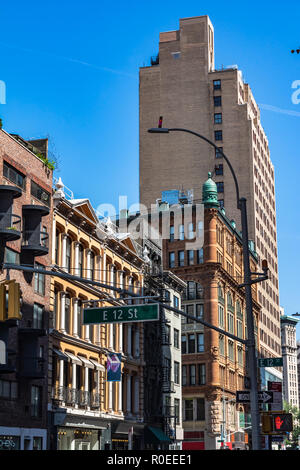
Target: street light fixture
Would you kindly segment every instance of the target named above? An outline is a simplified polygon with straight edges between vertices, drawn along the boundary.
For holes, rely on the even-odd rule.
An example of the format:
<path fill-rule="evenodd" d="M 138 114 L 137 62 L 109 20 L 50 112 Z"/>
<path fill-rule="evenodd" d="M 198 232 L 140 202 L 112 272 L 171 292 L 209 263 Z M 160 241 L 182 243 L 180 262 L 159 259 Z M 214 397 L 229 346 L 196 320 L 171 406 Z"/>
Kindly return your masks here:
<path fill-rule="evenodd" d="M 237 207 L 241 212 L 242 236 L 243 249 L 244 283 L 239 287 L 245 287 L 246 305 L 247 323 L 248 337 L 247 341 L 249 365 L 250 385 L 250 402 L 252 422 L 252 446 L 253 450 L 261 450 L 260 427 L 260 420 L 258 398 L 257 369 L 257 365 L 253 311 L 253 307 L 251 287 L 252 284 L 268 279 L 268 267 L 265 261 L 263 264 L 263 273 L 251 273 L 250 266 L 249 250 L 248 227 L 247 217 L 246 198 L 240 198 L 239 188 L 237 179 L 235 173 L 229 160 L 220 148 L 204 136 L 188 129 L 176 128 L 162 128 L 162 118 L 160 116 L 159 127 L 148 129 L 148 133 L 165 134 L 175 131 L 185 132 L 193 135 L 205 141 L 216 149 L 222 156 L 228 165 L 233 177 L 235 185 L 237 201 Z M 250 278 L 254 274 L 262 274 L 262 277 L 254 279 Z"/>

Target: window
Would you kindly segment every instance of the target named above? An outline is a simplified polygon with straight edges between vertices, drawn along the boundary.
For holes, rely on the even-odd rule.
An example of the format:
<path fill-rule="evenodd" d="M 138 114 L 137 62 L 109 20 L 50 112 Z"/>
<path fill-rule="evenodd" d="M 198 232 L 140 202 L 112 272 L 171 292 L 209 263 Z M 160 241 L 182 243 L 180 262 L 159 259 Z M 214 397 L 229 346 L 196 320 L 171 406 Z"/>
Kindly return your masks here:
<path fill-rule="evenodd" d="M 43 306 L 42 306 L 38 304 L 34 303 L 33 308 L 33 328 L 38 329 L 42 329 L 43 327 Z"/>
<path fill-rule="evenodd" d="M 224 199 L 219 199 L 218 201 L 221 209 L 224 208 Z"/>
<path fill-rule="evenodd" d="M 222 100 L 221 96 L 214 96 L 214 106 L 217 107 L 221 107 L 222 105 Z"/>
<path fill-rule="evenodd" d="M 229 340 L 228 341 L 228 356 L 231 361 L 234 362 L 234 345 L 233 341 Z"/>
<path fill-rule="evenodd" d="M 4 380 L 0 379 L 0 397 L 8 399 L 17 399 L 18 397 L 18 384 L 19 383 L 6 380 Z"/>
<path fill-rule="evenodd" d="M 33 450 L 42 450 L 42 448 L 43 438 L 41 437 L 33 437 Z"/>
<path fill-rule="evenodd" d="M 94 273 L 95 267 L 95 253 L 92 251 L 90 251 L 90 269 L 88 273 L 88 278 L 92 280 L 95 280 L 95 271 Z"/>
<path fill-rule="evenodd" d="M 224 193 L 224 182 L 216 182 L 217 189 L 218 193 Z"/>
<path fill-rule="evenodd" d="M 45 190 L 33 181 L 31 181 L 31 195 L 39 200 L 48 206 L 50 206 L 50 201 L 51 201 L 49 192 Z"/>
<path fill-rule="evenodd" d="M 215 140 L 218 141 L 222 141 L 223 139 L 222 135 L 222 131 L 220 130 L 216 131 L 215 132 Z"/>
<path fill-rule="evenodd" d="M 234 334 L 234 316 L 232 312 L 228 311 L 227 314 L 227 320 L 228 326 L 227 324 L 228 330 L 228 332 L 232 334 Z"/>
<path fill-rule="evenodd" d="M 203 248 L 199 249 L 197 251 L 197 264 L 201 264 L 204 263 L 204 257 Z"/>
<path fill-rule="evenodd" d="M 196 317 L 200 319 L 203 319 L 204 317 L 204 305 L 202 304 L 196 304 Z"/>
<path fill-rule="evenodd" d="M 188 265 L 191 266 L 189 265 L 194 265 L 194 250 L 189 250 L 187 251 L 188 257 Z"/>
<path fill-rule="evenodd" d="M 213 86 L 214 90 L 220 90 L 221 88 L 221 80 L 214 80 L 213 82 Z"/>
<path fill-rule="evenodd" d="M 179 308 L 179 297 L 178 297 L 174 295 L 173 298 L 173 303 L 175 308 Z M 177 315 L 176 312 L 175 314 Z"/>
<path fill-rule="evenodd" d="M 224 335 L 219 335 L 219 354 L 224 357 L 225 357 L 225 344 Z"/>
<path fill-rule="evenodd" d="M 177 426 L 180 422 L 180 399 L 176 399 L 175 397 L 174 401 L 174 405 L 175 419 Z"/>
<path fill-rule="evenodd" d="M 202 333 L 198 333 L 197 336 L 197 352 L 200 352 L 198 353 L 204 352 L 204 334 Z"/>
<path fill-rule="evenodd" d="M 3 175 L 12 182 L 23 189 L 25 189 L 26 185 L 26 179 L 25 175 L 24 175 L 15 168 L 8 163 L 4 161 L 3 162 Z"/>
<path fill-rule="evenodd" d="M 175 266 L 175 252 L 170 252 L 169 255 L 169 266 L 170 268 L 174 268 Z"/>
<path fill-rule="evenodd" d="M 183 250 L 182 250 L 178 252 L 178 264 L 179 266 L 183 266 L 185 265 L 184 252 Z"/>
<path fill-rule="evenodd" d="M 222 113 L 215 113 L 214 116 L 214 123 L 217 124 L 221 124 L 222 122 Z"/>
<path fill-rule="evenodd" d="M 218 315 L 219 327 L 224 328 L 224 307 L 220 305 L 218 305 Z"/>
<path fill-rule="evenodd" d="M 195 237 L 194 230 L 194 225 L 193 223 L 189 223 L 188 226 L 188 237 L 189 239 L 193 239 Z"/>
<path fill-rule="evenodd" d="M 86 277 L 84 276 L 83 275 L 83 254 L 84 252 L 83 247 L 84 246 L 80 245 L 78 247 L 78 269 L 76 273 L 76 275 L 82 277 Z"/>
<path fill-rule="evenodd" d="M 187 367 L 186 365 L 182 365 L 182 386 L 186 386 L 187 384 Z"/>
<path fill-rule="evenodd" d="M 5 263 L 20 264 L 20 254 L 7 247 L 5 247 L 5 256 L 4 261 Z"/>
<path fill-rule="evenodd" d="M 193 399 L 187 399 L 185 400 L 184 401 L 184 407 L 185 417 L 185 421 L 193 421 Z"/>
<path fill-rule="evenodd" d="M 179 349 L 179 330 L 178 330 L 174 328 L 174 347 Z"/>
<path fill-rule="evenodd" d="M 190 375 L 189 380 L 190 378 L 189 383 L 191 385 L 196 385 L 196 366 L 194 365 L 189 365 L 189 373 Z"/>
<path fill-rule="evenodd" d="M 65 298 L 65 331 L 68 333 L 70 333 L 71 315 L 71 300 L 69 295 L 66 295 Z"/>
<path fill-rule="evenodd" d="M 44 296 L 45 294 L 45 275 L 43 274 L 38 273 L 34 273 L 34 288 L 35 292 L 39 294 Z M 35 267 L 37 268 L 44 269 L 44 266 L 38 263 L 35 263 Z"/>
<path fill-rule="evenodd" d="M 174 241 L 174 236 L 175 234 L 174 230 L 174 226 L 170 226 L 170 242 Z"/>
<path fill-rule="evenodd" d="M 215 149 L 215 157 L 217 158 L 221 158 L 224 156 L 219 152 L 223 152 L 223 147 L 219 147 Z"/>
<path fill-rule="evenodd" d="M 189 315 L 194 316 L 194 305 L 186 305 L 185 308 L 186 313 Z M 186 323 L 194 323 L 194 321 L 192 319 L 188 318 L 186 319 Z"/>
<path fill-rule="evenodd" d="M 223 164 L 218 164 L 220 165 L 216 165 L 215 168 L 215 175 L 218 176 L 223 175 Z"/>
<path fill-rule="evenodd" d="M 180 383 L 180 368 L 179 370 L 180 365 L 179 362 L 174 361 L 174 383 L 179 385 Z"/>
<path fill-rule="evenodd" d="M 31 390 L 31 416 L 34 417 L 39 417 L 41 416 L 42 400 L 42 388 L 38 386 L 32 385 Z"/>
<path fill-rule="evenodd" d="M 60 233 L 57 229 L 56 231 L 55 244 L 55 264 L 58 265 L 59 261 L 59 245 L 60 237 Z"/>
<path fill-rule="evenodd" d="M 185 225 L 181 224 L 179 226 L 179 240 L 184 240 L 184 226 Z"/>
<path fill-rule="evenodd" d="M 71 266 L 71 246 L 72 242 L 70 238 L 68 237 L 66 237 L 66 260 L 64 268 L 66 268 L 67 272 L 71 273 L 70 272 Z"/>
<path fill-rule="evenodd" d="M 206 383 L 206 365 L 204 364 L 198 364 L 198 377 L 199 385 L 205 385 Z"/>
<path fill-rule="evenodd" d="M 191 353 L 195 353 L 195 335 L 193 334 L 189 334 L 188 337 L 188 351 L 189 355 Z"/>
<path fill-rule="evenodd" d="M 181 352 L 182 354 L 186 354 L 187 350 L 187 345 L 186 336 L 184 335 L 182 335 L 181 340 Z"/>
<path fill-rule="evenodd" d="M 197 421 L 204 421 L 205 419 L 205 403 L 204 398 L 198 398 L 197 401 Z"/>
<path fill-rule="evenodd" d="M 169 254 L 169 268 L 175 268 L 175 255 L 174 251 L 171 251 Z"/>

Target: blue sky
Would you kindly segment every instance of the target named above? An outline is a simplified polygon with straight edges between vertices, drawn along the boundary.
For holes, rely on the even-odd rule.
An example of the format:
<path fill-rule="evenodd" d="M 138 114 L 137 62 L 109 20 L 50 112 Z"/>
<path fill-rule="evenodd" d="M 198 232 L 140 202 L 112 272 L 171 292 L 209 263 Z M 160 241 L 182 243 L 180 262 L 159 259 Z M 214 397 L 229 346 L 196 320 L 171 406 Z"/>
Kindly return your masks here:
<path fill-rule="evenodd" d="M 298 244 L 300 240 L 299 201 L 300 147 L 299 143 L 300 105 L 292 102 L 292 83 L 300 79 L 300 55 L 290 53 L 291 49 L 300 47 L 299 21 L 300 17 L 300 1 L 253 1 L 249 4 L 238 1 L 151 1 L 103 2 L 88 0 L 84 2 L 50 1 L 28 1 L 0 2 L 1 35 L 0 40 L 0 79 L 6 83 L 6 104 L 0 104 L 0 114 L 6 131 L 18 133 L 26 139 L 49 136 L 51 149 L 57 155 L 59 166 L 56 176 L 60 176 L 76 197 L 89 197 L 95 207 L 102 203 L 110 203 L 117 206 L 119 195 L 127 195 L 129 205 L 138 202 L 138 71 L 140 66 L 149 65 L 150 57 L 158 52 L 159 32 L 179 29 L 179 18 L 209 14 L 215 30 L 216 67 L 237 64 L 243 72 L 244 79 L 251 87 L 257 102 L 261 105 L 262 123 L 269 139 L 272 160 L 275 166 L 279 262 L 280 302 L 288 315 L 300 311 L 298 288 L 300 260 Z M 297 334 L 300 340 L 300 325 Z"/>

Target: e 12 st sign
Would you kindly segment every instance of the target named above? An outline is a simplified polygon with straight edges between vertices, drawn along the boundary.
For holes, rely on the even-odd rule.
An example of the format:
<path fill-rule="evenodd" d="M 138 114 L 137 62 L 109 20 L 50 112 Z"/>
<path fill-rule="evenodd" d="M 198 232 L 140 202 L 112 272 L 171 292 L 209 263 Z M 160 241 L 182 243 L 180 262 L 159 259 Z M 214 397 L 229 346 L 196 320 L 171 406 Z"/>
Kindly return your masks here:
<path fill-rule="evenodd" d="M 95 324 L 120 323 L 153 321 L 157 321 L 159 318 L 159 304 L 144 304 L 142 305 L 133 305 L 93 308 L 85 308 L 83 311 L 83 325 Z"/>

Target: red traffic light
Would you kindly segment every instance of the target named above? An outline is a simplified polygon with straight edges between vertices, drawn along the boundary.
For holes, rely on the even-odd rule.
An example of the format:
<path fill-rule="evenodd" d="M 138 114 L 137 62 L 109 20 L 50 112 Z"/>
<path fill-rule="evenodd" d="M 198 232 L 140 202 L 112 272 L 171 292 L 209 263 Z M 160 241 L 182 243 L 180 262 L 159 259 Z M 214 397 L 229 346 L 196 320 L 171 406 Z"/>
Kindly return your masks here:
<path fill-rule="evenodd" d="M 277 413 L 273 415 L 273 427 L 274 431 L 285 432 L 291 432 L 293 429 L 293 419 L 292 414 L 288 413 Z"/>
<path fill-rule="evenodd" d="M 159 121 L 158 128 L 162 128 L 163 117 L 161 116 L 160 115 Z"/>

